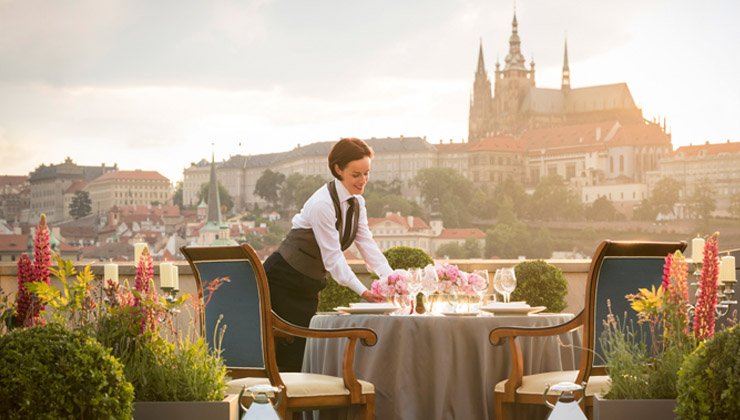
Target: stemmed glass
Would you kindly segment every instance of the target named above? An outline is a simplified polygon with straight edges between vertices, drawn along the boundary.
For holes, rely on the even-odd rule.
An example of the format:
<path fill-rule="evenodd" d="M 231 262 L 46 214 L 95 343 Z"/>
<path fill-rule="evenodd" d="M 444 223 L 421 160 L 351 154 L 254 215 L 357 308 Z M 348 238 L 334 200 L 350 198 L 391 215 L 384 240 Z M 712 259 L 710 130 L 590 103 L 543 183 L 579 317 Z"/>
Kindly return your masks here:
<path fill-rule="evenodd" d="M 496 293 L 501 294 L 501 295 L 505 297 L 505 292 L 502 285 L 502 269 L 498 269 L 497 268 L 493 277 L 493 287 Z"/>
<path fill-rule="evenodd" d="M 437 291 L 439 281 L 436 269 L 432 263 L 423 268 L 423 272 L 421 274 L 421 292 L 423 296 L 423 300 L 425 312 L 425 314 L 431 314 L 431 308 L 429 302 L 429 296 Z"/>
<path fill-rule="evenodd" d="M 504 297 L 506 302 L 509 303 L 511 294 L 516 288 L 517 282 L 515 273 L 515 269 L 513 268 L 505 268 L 501 269 L 501 277 L 500 284 L 503 291 Z"/>
<path fill-rule="evenodd" d="M 409 294 L 411 310 L 410 309 L 410 314 L 414 314 L 417 299 L 417 295 L 418 295 L 422 288 L 422 271 L 419 267 L 411 270 L 411 275 L 409 280 L 407 283 L 407 287 Z"/>
<path fill-rule="evenodd" d="M 487 270 L 480 269 L 473 271 L 473 275 L 478 277 L 483 280 L 475 281 L 471 283 L 473 291 L 475 292 L 478 297 L 479 308 L 482 303 L 483 296 L 488 289 L 489 283 L 489 274 Z"/>

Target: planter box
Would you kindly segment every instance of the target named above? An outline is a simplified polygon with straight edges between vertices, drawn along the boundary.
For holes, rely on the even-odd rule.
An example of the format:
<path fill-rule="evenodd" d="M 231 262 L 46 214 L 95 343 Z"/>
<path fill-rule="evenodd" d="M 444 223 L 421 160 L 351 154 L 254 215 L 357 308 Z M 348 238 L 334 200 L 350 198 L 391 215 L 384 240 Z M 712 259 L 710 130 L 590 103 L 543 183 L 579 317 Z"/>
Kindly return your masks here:
<path fill-rule="evenodd" d="M 214 420 L 238 420 L 239 414 L 238 394 L 229 394 L 221 401 L 150 401 L 134 402 L 134 420 L 160 420 L 164 419 L 197 420 L 205 419 Z"/>
<path fill-rule="evenodd" d="M 593 420 L 620 420 L 624 419 L 637 420 L 671 420 L 677 418 L 673 412 L 676 406 L 676 399 L 647 400 L 610 400 L 602 399 L 597 393 L 593 400 Z"/>

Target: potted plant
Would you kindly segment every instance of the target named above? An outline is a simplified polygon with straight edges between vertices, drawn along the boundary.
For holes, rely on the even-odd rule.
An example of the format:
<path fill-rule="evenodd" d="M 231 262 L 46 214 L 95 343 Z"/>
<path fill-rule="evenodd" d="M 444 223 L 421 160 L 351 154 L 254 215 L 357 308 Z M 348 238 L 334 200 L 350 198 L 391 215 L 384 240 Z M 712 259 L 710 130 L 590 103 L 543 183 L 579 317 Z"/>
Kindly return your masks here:
<path fill-rule="evenodd" d="M 0 306 L 5 324 L 17 329 L 32 328 L 44 329 L 64 328 L 97 343 L 122 364 L 124 378 L 133 385 L 134 419 L 155 418 L 224 418 L 235 419 L 238 415 L 238 395 L 224 396 L 226 371 L 218 348 L 209 349 L 203 338 L 199 337 L 193 325 L 185 332 L 176 327 L 176 314 L 190 302 L 196 311 L 202 309 L 200 303 L 186 295 L 177 298 L 160 296 L 154 288 L 152 259 L 147 250 L 143 253 L 138 264 L 134 286 L 106 280 L 101 297 L 94 285 L 95 278 L 89 266 L 78 272 L 71 261 L 56 257 L 57 267 L 50 267 L 51 254 L 43 217 L 35 242 L 34 262 L 24 256 L 19 261 L 19 289 L 14 307 L 3 299 Z M 49 394 L 41 380 L 35 385 L 47 394 L 41 404 L 53 400 L 57 395 Z M 18 369 L 7 379 L 11 382 L 23 377 L 24 372 Z M 54 287 L 48 279 L 49 273 L 57 278 L 61 288 Z M 85 399 L 96 401 L 97 395 L 85 395 Z M 77 374 L 87 375 L 84 365 Z M 30 354 L 18 354 L 20 358 L 31 358 Z M 61 381 L 76 382 L 61 375 Z M 67 374 L 73 374 L 77 369 L 71 369 Z M 130 417 L 130 400 L 128 414 L 122 417 Z M 112 416 L 92 416 L 98 418 Z"/>
<path fill-rule="evenodd" d="M 687 286 L 688 267 L 684 256 L 679 251 L 666 257 L 662 284 L 659 288 L 641 289 L 635 294 L 627 295 L 631 307 L 637 314 L 639 329 L 623 321 L 609 311 L 601 341 L 611 388 L 605 395 L 596 395 L 594 399 L 594 419 L 599 420 L 621 419 L 628 415 L 633 419 L 673 419 L 676 405 L 678 374 L 684 360 L 703 341 L 710 339 L 714 332 L 714 307 L 718 269 L 717 244 L 717 234 L 713 234 L 706 242 L 699 296 L 693 321 L 690 323 Z"/>
<path fill-rule="evenodd" d="M 568 285 L 564 275 L 560 269 L 542 260 L 536 260 L 534 261 L 525 261 L 516 265 L 515 270 L 517 282 L 517 286 L 512 295 L 512 299 L 516 301 L 521 300 L 525 301 L 532 306 L 546 306 L 548 312 L 558 313 L 562 311 L 566 306 L 565 298 L 568 291 Z"/>
<path fill-rule="evenodd" d="M 683 419 L 726 419 L 735 418 L 740 412 L 740 348 L 740 327 L 736 325 L 731 328 L 719 332 L 710 340 L 699 345 L 697 349 L 685 359 L 679 371 L 677 388 L 678 392 L 676 413 Z"/>

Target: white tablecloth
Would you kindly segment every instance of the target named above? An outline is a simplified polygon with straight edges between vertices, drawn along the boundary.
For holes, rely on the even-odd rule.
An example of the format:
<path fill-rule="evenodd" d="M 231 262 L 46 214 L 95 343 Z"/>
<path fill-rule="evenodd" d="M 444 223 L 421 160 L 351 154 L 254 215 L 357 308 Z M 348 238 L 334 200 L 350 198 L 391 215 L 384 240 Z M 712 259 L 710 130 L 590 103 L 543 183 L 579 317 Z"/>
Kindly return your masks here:
<path fill-rule="evenodd" d="M 378 333 L 378 343 L 371 348 L 358 344 L 354 367 L 358 377 L 373 383 L 376 389 L 376 419 L 493 419 L 493 391 L 496 383 L 506 378 L 510 370 L 510 358 L 508 346 L 492 346 L 488 339 L 491 329 L 502 326 L 549 326 L 563 323 L 572 318 L 573 314 L 542 314 L 527 316 L 489 316 L 467 317 L 361 315 L 317 315 L 311 320 L 310 328 L 368 327 Z M 575 331 L 556 337 L 519 339 L 524 353 L 525 374 L 575 369 L 581 336 Z M 347 339 L 308 339 L 303 367 L 304 372 L 319 373 L 341 376 L 342 358 Z M 330 417 L 330 413 L 321 413 L 321 418 Z"/>

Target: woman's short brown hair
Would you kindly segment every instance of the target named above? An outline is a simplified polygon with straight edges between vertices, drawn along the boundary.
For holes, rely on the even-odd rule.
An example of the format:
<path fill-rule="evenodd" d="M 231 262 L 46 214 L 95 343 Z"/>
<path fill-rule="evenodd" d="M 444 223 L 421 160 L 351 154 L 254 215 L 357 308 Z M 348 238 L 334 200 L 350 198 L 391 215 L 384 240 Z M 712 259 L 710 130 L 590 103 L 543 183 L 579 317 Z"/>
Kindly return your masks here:
<path fill-rule="evenodd" d="M 333 146 L 328 156 L 328 165 L 333 176 L 341 181 L 340 175 L 335 170 L 335 165 L 338 165 L 340 169 L 344 169 L 349 162 L 367 157 L 372 158 L 374 154 L 372 149 L 363 141 L 356 138 L 343 138 Z"/>

